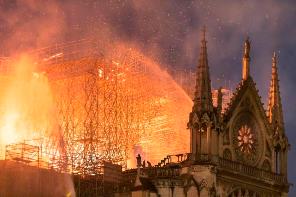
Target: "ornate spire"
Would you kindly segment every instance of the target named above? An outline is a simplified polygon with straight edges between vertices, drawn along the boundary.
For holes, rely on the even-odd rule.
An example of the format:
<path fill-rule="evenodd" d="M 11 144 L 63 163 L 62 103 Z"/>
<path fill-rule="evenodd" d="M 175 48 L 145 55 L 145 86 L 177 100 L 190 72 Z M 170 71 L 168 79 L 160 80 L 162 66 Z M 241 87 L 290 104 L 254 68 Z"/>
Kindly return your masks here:
<path fill-rule="evenodd" d="M 245 39 L 244 48 L 244 54 L 242 64 L 243 64 L 242 73 L 242 79 L 245 80 L 249 77 L 249 71 L 250 55 L 250 44 L 249 37 L 247 37 L 246 41 Z"/>
<path fill-rule="evenodd" d="M 196 78 L 196 82 L 195 93 L 193 110 L 199 112 L 212 112 L 213 110 L 212 97 L 211 90 L 211 86 L 209 70 L 207 54 L 207 42 L 205 38 L 206 29 L 207 28 L 203 27 L 202 34 L 201 44 L 199 60 L 197 68 Z"/>
<path fill-rule="evenodd" d="M 272 75 L 269 93 L 268 115 L 269 121 L 274 126 L 279 128 L 277 129 L 283 130 L 284 125 L 283 120 L 283 116 L 281 100 L 280 94 L 279 83 L 277 67 L 277 57 L 275 51 L 272 58 Z"/>

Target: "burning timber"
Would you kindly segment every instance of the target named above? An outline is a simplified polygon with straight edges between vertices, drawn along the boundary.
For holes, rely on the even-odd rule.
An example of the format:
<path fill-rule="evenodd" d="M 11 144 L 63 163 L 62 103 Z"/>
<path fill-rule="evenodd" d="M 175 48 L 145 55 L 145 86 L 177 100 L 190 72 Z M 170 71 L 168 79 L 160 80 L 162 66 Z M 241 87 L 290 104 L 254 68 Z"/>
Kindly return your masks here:
<path fill-rule="evenodd" d="M 3 84 L 9 84 L 15 78 L 17 92 L 19 88 L 19 83 L 25 84 L 30 82 L 21 93 L 13 94 L 8 97 L 9 105 L 4 105 L 4 110 L 20 102 L 29 101 L 16 107 L 13 114 L 7 114 L 3 119 L 9 119 L 14 125 L 7 125 L 2 129 L 7 135 L 3 137 L 1 142 L 2 152 L 2 157 L 5 156 L 5 162 L 18 162 L 12 165 L 28 166 L 28 169 L 39 169 L 47 172 L 54 171 L 61 174 L 71 174 L 74 181 L 77 196 L 88 196 L 84 191 L 89 191 L 93 194 L 101 194 L 103 188 L 105 195 L 108 190 L 101 185 L 108 185 L 108 180 L 112 174 L 119 180 L 117 165 L 121 165 L 124 169 L 135 167 L 134 157 L 138 154 L 144 155 L 151 163 L 155 164 L 166 155 L 189 151 L 189 134 L 186 130 L 187 115 L 190 110 L 192 101 L 167 73 L 161 70 L 155 63 L 134 50 L 120 46 L 111 50 L 103 44 L 87 40 L 79 41 L 33 51 L 28 55 L 31 59 L 25 64 L 33 65 L 29 73 L 20 73 L 20 77 L 27 76 L 20 81 L 15 72 L 14 63 L 10 58 L 0 59 L 0 79 Z M 110 164 L 112 170 L 106 175 L 106 164 Z M 6 87 L 0 87 L 2 92 L 6 92 Z M 46 89 L 46 98 L 41 97 Z M 24 98 L 22 97 L 29 93 L 33 94 Z"/>

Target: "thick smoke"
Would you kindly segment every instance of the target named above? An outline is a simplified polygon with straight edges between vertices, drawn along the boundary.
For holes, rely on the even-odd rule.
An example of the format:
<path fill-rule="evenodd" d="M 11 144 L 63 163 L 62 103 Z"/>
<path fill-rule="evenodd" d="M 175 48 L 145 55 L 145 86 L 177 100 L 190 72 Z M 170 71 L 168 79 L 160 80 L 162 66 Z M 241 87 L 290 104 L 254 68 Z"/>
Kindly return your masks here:
<path fill-rule="evenodd" d="M 64 13 L 62 9 L 57 1 L 24 0 L 4 0 L 0 2 L 0 21 L 1 25 L 0 28 L 1 50 L 2 56 L 13 55 L 20 52 L 23 52 L 30 49 L 34 49 L 49 45 L 60 41 L 63 37 L 64 17 Z"/>
<path fill-rule="evenodd" d="M 46 1 L 30 0 L 22 1 L 2 1 L 0 16 L 3 31 L 1 31 L 2 48 L 3 54 L 15 52 L 16 49 L 39 48 L 43 46 L 52 45 L 62 41 L 68 41 L 93 36 L 103 40 L 117 40 L 134 43 L 146 53 L 165 64 L 172 64 L 172 56 L 178 56 L 172 66 L 195 68 L 198 56 L 200 30 L 203 25 L 207 25 L 208 31 L 207 36 L 212 74 L 214 79 L 225 74 L 223 70 L 236 69 L 237 76 L 224 76 L 236 83 L 240 77 L 241 50 L 243 42 L 247 35 L 251 37 L 252 43 L 252 57 L 253 69 L 263 75 L 264 82 L 269 79 L 271 56 L 273 50 L 280 51 L 280 44 L 290 42 L 290 36 L 294 35 L 295 30 L 285 32 L 285 36 L 278 43 L 278 36 L 282 33 L 281 29 L 286 26 L 289 15 L 295 9 L 288 4 L 275 1 L 261 1 L 260 3 L 253 1 L 240 2 L 236 1 L 187 1 L 181 3 L 177 1 L 145 1 L 141 0 L 105 1 L 97 1 L 91 0 L 83 1 Z"/>

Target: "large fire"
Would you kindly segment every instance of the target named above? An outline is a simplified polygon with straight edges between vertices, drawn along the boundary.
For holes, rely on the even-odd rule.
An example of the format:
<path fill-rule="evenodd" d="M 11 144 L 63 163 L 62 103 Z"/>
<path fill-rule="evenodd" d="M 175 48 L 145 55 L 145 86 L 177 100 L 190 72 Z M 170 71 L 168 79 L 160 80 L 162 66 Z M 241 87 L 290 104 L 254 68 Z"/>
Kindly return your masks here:
<path fill-rule="evenodd" d="M 1 114 L 0 118 L 1 124 L 0 131 L 1 129 L 1 143 L 2 147 L 9 144 L 14 143 L 21 142 L 25 140 L 29 140 L 36 139 L 42 136 L 42 135 L 47 136 L 54 131 L 52 127 L 54 124 L 52 117 L 54 106 L 49 85 L 47 78 L 39 73 L 34 72 L 34 63 L 28 56 L 22 56 L 11 63 L 11 66 L 13 66 L 9 75 L 5 74 L 1 76 L 2 80 L 1 91 Z"/>
<path fill-rule="evenodd" d="M 9 63 L 10 72 L 2 75 L 1 79 L 2 89 L 0 123 L 2 155 L 13 159 L 13 155 L 16 151 L 11 144 L 23 143 L 38 147 L 38 158 L 48 166 L 61 170 L 67 170 L 74 173 L 85 174 L 101 173 L 98 167 L 103 160 L 121 164 L 126 168 L 135 167 L 134 158 L 136 154 L 141 153 L 145 159 L 155 164 L 168 154 L 175 154 L 189 151 L 189 134 L 186 128 L 187 116 L 191 107 L 191 100 L 166 72 L 160 69 L 157 64 L 136 51 L 122 46 L 101 55 L 87 53 L 82 55 L 81 51 L 69 57 L 72 52 L 68 45 L 56 49 L 55 51 L 45 50 L 30 56 L 23 56 Z"/>

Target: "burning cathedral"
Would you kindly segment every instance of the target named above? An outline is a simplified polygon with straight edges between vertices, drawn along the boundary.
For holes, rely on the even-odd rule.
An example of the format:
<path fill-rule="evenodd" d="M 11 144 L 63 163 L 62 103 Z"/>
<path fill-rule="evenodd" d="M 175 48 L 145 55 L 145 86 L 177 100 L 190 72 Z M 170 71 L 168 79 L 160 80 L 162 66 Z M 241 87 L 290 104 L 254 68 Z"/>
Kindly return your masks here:
<path fill-rule="evenodd" d="M 116 188 L 115 196 L 210 196 L 231 197 L 250 196 L 254 197 L 269 196 L 288 196 L 289 184 L 287 180 L 287 154 L 290 146 L 285 131 L 279 85 L 277 62 L 277 56 L 274 52 L 272 59 L 272 73 L 269 94 L 268 110 L 265 110 L 258 94 L 255 83 L 250 73 L 250 55 L 251 47 L 249 39 L 245 41 L 242 62 L 242 78 L 234 93 L 226 110 L 222 114 L 222 97 L 221 88 L 218 94 L 217 106 L 213 106 L 210 77 L 207 53 L 207 42 L 205 36 L 205 29 L 203 31 L 200 50 L 199 61 L 197 66 L 196 83 L 192 110 L 190 114 L 187 126 L 190 131 L 190 153 L 171 155 L 166 157 L 154 166 L 145 162 L 138 154 L 137 161 L 137 169 L 126 170 L 122 173 L 121 182 Z"/>
<path fill-rule="evenodd" d="M 80 197 L 99 196 L 131 197 L 146 196 L 163 196 L 188 197 L 192 196 L 233 197 L 247 196 L 258 197 L 264 196 L 283 197 L 288 195 L 289 185 L 287 178 L 287 153 L 290 147 L 285 131 L 279 85 L 276 53 L 272 58 L 272 73 L 269 94 L 268 110 L 264 108 L 250 72 L 250 56 L 251 46 L 248 38 L 244 44 L 244 52 L 242 62 L 242 78 L 232 97 L 221 88 L 212 92 L 207 53 L 207 40 L 203 29 L 193 97 L 193 102 L 176 82 L 154 62 L 137 51 L 125 46 L 111 47 L 107 44 L 87 39 L 33 51 L 30 55 L 34 57 L 34 62 L 27 61 L 21 62 L 21 71 L 15 75 L 11 70 L 13 63 L 8 59 L 0 59 L 1 84 L 15 82 L 9 92 L 6 86 L 0 86 L 1 93 L 8 92 L 7 99 L 0 97 L 2 101 L 0 119 L 1 126 L 0 147 L 0 159 L 0 196 L 74 196 Z M 27 64 L 36 66 L 36 69 L 23 69 Z M 194 84 L 194 80 L 190 80 L 190 85 Z"/>

